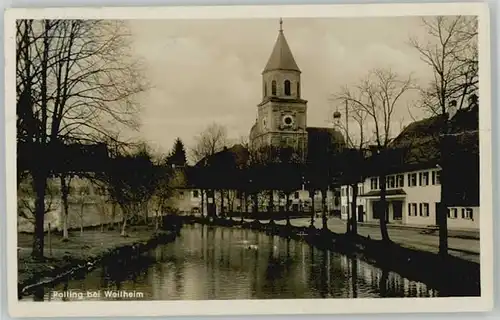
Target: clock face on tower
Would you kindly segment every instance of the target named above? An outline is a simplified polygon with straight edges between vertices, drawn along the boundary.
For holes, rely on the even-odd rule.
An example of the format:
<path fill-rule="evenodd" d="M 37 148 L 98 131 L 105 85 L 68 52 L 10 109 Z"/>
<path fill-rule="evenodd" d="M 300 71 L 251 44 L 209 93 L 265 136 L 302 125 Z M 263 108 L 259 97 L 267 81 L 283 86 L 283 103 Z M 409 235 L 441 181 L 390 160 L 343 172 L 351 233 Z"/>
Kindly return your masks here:
<path fill-rule="evenodd" d="M 285 115 L 284 117 L 283 115 L 282 122 L 283 126 L 288 128 L 293 126 L 295 121 L 293 116 L 289 115 Z"/>

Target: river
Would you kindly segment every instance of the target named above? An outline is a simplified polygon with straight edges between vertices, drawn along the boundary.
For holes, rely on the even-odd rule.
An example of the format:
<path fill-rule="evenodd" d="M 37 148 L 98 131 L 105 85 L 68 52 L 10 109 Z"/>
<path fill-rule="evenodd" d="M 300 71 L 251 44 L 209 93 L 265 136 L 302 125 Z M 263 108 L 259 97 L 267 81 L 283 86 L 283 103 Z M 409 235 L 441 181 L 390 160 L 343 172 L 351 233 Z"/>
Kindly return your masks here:
<path fill-rule="evenodd" d="M 243 229 L 194 225 L 185 225 L 181 231 L 180 235 L 174 242 L 160 246 L 126 265 L 114 264 L 102 265 L 88 273 L 37 293 L 36 297 L 30 296 L 29 300 L 121 300 L 171 300 L 309 298 L 364 298 L 387 297 L 430 297 L 439 296 L 438 292 L 422 283 L 409 280 L 389 270 L 382 270 L 361 260 L 333 252 L 320 250 L 302 242 L 267 235 L 261 232 Z"/>

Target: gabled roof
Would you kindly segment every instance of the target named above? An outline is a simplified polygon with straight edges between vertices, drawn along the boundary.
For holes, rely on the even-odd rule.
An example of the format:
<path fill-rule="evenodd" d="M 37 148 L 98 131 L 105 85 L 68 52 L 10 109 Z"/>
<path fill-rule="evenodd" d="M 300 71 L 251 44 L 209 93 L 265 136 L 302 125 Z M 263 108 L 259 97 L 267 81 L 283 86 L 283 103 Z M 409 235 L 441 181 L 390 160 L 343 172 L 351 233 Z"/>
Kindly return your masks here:
<path fill-rule="evenodd" d="M 285 70 L 301 72 L 296 63 L 286 39 L 284 35 L 283 30 L 280 30 L 277 39 L 270 57 L 264 70 L 263 73 L 274 70 Z"/>

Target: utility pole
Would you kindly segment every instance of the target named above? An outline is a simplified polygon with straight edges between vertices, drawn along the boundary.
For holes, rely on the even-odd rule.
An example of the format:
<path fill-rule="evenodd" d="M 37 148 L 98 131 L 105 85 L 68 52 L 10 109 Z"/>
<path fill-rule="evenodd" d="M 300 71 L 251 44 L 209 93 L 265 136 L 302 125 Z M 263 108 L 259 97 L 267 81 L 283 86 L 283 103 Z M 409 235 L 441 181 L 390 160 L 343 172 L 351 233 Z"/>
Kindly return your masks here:
<path fill-rule="evenodd" d="M 350 208 L 349 193 L 350 183 L 348 182 L 347 184 L 346 191 L 347 207 L 346 205 L 347 221 L 347 233 L 351 233 L 351 223 L 352 225 Z M 348 102 L 346 99 L 345 103 L 345 107 L 346 121 L 345 129 L 346 143 L 349 148 L 349 140 L 348 119 Z"/>

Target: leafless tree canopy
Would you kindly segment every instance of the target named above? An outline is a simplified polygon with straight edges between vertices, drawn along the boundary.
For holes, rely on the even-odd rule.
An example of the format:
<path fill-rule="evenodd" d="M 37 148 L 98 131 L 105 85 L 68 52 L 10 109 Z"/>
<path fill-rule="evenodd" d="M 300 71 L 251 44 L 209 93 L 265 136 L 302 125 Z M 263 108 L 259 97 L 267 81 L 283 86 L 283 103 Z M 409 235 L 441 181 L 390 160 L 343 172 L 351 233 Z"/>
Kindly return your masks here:
<path fill-rule="evenodd" d="M 410 39 L 410 43 L 420 54 L 422 60 L 432 68 L 434 78 L 429 85 L 421 89 L 421 100 L 418 104 L 434 115 L 447 113 L 447 103 L 452 100 L 457 101 L 458 110 L 467 104 L 466 98 L 477 91 L 478 87 L 478 29 L 477 16 L 440 16 L 421 19 L 430 38 L 424 41 L 414 37 Z"/>
<path fill-rule="evenodd" d="M 137 117 L 138 105 L 134 99 L 136 94 L 144 90 L 145 84 L 139 72 L 140 67 L 129 53 L 128 32 L 124 23 L 120 21 L 80 20 L 20 20 L 16 22 L 17 28 L 17 69 L 17 99 L 19 138 L 24 140 L 45 143 L 56 139 L 74 141 L 99 140 L 113 132 L 118 130 L 117 125 L 125 125 L 129 127 L 137 127 Z"/>
<path fill-rule="evenodd" d="M 191 157 L 194 162 L 197 162 L 206 157 L 214 154 L 222 150 L 227 145 L 228 141 L 227 133 L 227 129 L 219 124 L 213 123 L 203 130 L 196 138 L 194 147 L 191 150 Z"/>
<path fill-rule="evenodd" d="M 350 87 L 344 87 L 341 92 L 337 95 L 338 99 L 349 104 L 350 113 L 355 121 L 363 128 L 364 124 L 373 126 L 373 131 L 372 141 L 380 147 L 387 147 L 391 140 L 392 129 L 390 124 L 394 123 L 394 112 L 402 96 L 410 90 L 414 88 L 413 80 L 411 75 L 405 78 L 400 77 L 398 74 L 388 69 L 376 69 L 369 72 L 366 78 L 362 79 L 358 85 Z M 362 144 L 367 140 L 365 137 L 365 130 L 360 131 Z M 354 144 L 351 140 L 350 145 Z"/>

